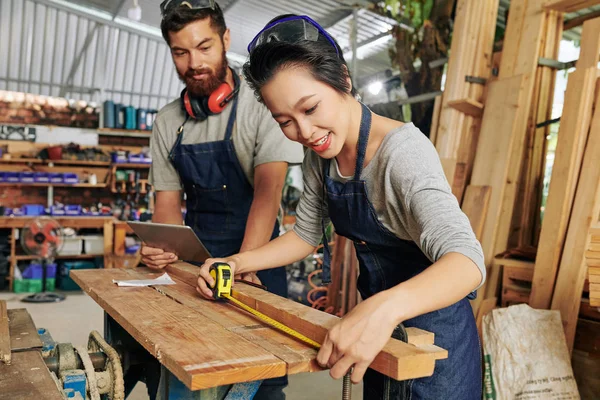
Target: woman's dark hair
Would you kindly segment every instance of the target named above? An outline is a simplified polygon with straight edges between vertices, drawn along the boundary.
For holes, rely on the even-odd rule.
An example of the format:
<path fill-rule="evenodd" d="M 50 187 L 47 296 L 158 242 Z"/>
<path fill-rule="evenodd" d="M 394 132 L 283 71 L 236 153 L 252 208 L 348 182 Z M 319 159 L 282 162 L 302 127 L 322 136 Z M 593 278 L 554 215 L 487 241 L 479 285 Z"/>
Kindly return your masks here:
<path fill-rule="evenodd" d="M 166 42 L 170 45 L 169 32 L 178 32 L 190 23 L 208 18 L 210 18 L 210 25 L 219 35 L 222 39 L 227 28 L 222 11 L 218 4 L 215 2 L 215 9 L 213 10 L 209 8 L 201 9 L 192 9 L 185 7 L 178 7 L 165 16 L 161 22 L 161 27 L 162 35 Z"/>
<path fill-rule="evenodd" d="M 347 65 L 343 57 L 343 52 L 338 43 L 334 40 L 337 50 L 332 45 L 324 36 L 320 35 L 317 41 L 302 40 L 294 43 L 275 41 L 266 42 L 259 45 L 251 51 L 249 59 L 243 66 L 243 72 L 246 80 L 255 93 L 257 98 L 262 101 L 260 90 L 277 72 L 285 68 L 296 67 L 307 67 L 315 79 L 328 85 L 341 94 L 356 95 L 356 90 L 348 83 L 347 79 L 350 75 Z M 272 19 L 268 24 L 295 14 L 285 14 Z"/>

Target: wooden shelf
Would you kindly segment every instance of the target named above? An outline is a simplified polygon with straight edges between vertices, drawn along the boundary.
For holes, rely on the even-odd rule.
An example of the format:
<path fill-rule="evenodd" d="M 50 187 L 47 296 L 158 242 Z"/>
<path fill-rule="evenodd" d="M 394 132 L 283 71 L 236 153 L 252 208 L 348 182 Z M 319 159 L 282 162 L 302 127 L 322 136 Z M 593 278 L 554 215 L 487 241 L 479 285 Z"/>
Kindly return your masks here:
<path fill-rule="evenodd" d="M 152 163 L 114 163 L 113 166 L 119 168 L 132 168 L 130 169 L 138 168 L 142 169 L 146 168 L 150 168 L 151 164 Z"/>
<path fill-rule="evenodd" d="M 74 160 L 44 160 L 33 158 L 18 158 L 14 159 L 0 159 L 0 164 L 42 164 L 46 165 L 52 163 L 55 165 L 61 165 L 88 166 L 110 166 L 112 162 L 106 161 L 96 161 Z"/>
<path fill-rule="evenodd" d="M 108 184 L 106 183 L 93 184 L 87 183 L 70 184 L 64 183 L 29 183 L 15 182 L 17 183 L 9 182 L 0 182 L 0 187 L 51 187 L 49 186 L 56 187 L 62 187 L 85 188 L 106 188 Z"/>
<path fill-rule="evenodd" d="M 89 259 L 98 257 L 102 257 L 105 255 L 103 254 L 82 254 L 80 255 L 59 255 L 54 257 L 54 259 Z M 41 257 L 33 255 L 16 255 L 15 258 L 17 261 L 24 260 L 30 260 L 41 259 L 44 257 Z"/>
<path fill-rule="evenodd" d="M 138 130 L 117 129 L 105 128 L 101 128 L 96 130 L 99 135 L 110 136 L 134 137 L 151 139 L 150 138 L 152 131 Z"/>

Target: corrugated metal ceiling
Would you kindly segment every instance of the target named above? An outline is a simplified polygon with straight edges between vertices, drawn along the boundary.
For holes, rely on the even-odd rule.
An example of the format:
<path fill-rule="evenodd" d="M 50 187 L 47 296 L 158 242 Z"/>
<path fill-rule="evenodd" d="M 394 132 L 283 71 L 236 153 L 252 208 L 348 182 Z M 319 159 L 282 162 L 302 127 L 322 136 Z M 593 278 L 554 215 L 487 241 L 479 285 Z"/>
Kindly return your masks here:
<path fill-rule="evenodd" d="M 138 0 L 142 10 L 142 24 L 133 23 L 126 18 L 128 9 L 134 4 L 132 0 L 0 0 L 0 89 L 6 89 L 100 101 L 105 98 L 136 106 L 158 108 L 177 96 L 182 87 L 175 73 L 168 50 L 160 34 L 160 0 Z M 291 13 L 308 14 L 328 29 L 343 48 L 348 61 L 351 57 L 350 40 L 352 8 L 347 5 L 356 2 L 347 0 L 222 0 L 218 2 L 225 11 L 226 21 L 232 32 L 232 42 L 230 60 L 234 66 L 238 66 L 247 58 L 246 45 L 267 22 L 278 14 Z M 359 10 L 358 37 L 358 77 L 374 75 L 391 68 L 388 52 L 391 38 L 387 33 L 395 22 L 366 10 Z M 498 23 L 505 24 L 505 11 L 510 1 L 500 0 Z M 575 28 L 564 34 L 568 39 L 578 39 L 581 28 Z M 566 15 L 567 20 L 591 11 L 586 10 Z"/>

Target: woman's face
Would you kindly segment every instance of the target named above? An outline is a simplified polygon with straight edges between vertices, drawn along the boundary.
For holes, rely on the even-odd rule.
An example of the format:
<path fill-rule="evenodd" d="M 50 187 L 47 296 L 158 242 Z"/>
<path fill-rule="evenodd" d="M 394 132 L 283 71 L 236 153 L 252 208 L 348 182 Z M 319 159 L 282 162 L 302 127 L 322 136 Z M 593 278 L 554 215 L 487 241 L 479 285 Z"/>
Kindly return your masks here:
<path fill-rule="evenodd" d="M 315 79 L 306 67 L 291 67 L 280 70 L 272 78 L 261 90 L 263 100 L 284 133 L 288 138 L 314 150 L 320 156 L 324 158 L 332 158 L 338 155 L 345 142 L 349 125 L 349 96 L 342 95 L 328 85 Z"/>

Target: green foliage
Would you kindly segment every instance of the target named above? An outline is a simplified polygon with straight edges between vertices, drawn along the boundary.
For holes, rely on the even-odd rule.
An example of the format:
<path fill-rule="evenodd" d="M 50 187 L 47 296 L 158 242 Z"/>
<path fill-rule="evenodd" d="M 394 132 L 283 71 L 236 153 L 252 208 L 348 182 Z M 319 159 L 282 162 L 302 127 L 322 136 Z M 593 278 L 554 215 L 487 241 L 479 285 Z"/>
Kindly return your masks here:
<path fill-rule="evenodd" d="M 385 0 L 379 6 L 391 17 L 400 22 L 403 22 L 408 19 L 417 32 L 423 26 L 424 22 L 430 18 L 435 0 Z"/>

